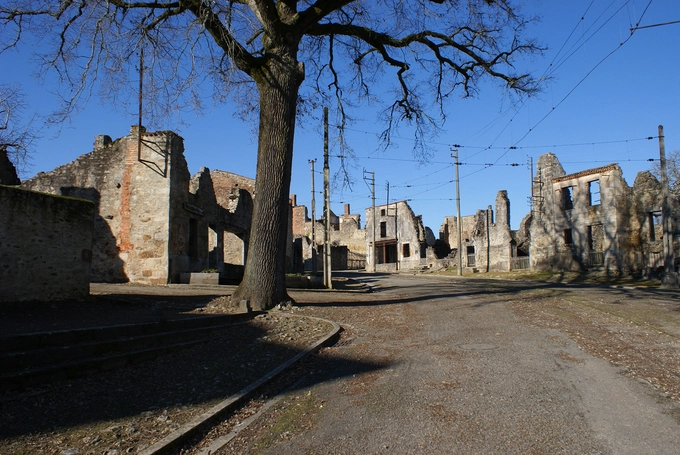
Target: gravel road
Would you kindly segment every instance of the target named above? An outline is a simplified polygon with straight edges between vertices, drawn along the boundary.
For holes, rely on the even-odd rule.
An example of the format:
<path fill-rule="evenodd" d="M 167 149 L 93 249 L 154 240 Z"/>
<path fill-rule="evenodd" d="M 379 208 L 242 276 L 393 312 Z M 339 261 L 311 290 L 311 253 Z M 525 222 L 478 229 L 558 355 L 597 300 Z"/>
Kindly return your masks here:
<path fill-rule="evenodd" d="M 677 292 L 636 290 L 591 286 L 544 285 L 535 283 L 397 275 L 363 277 L 376 287 L 376 292 L 361 298 L 337 296 L 333 302 L 317 303 L 310 294 L 296 296 L 302 313 L 333 319 L 347 329 L 339 346 L 324 350 L 309 363 L 309 380 L 219 453 L 314 454 L 643 454 L 680 454 L 680 410 L 677 399 L 680 359 L 678 355 L 680 318 Z"/>
<path fill-rule="evenodd" d="M 338 343 L 303 361 L 200 439 L 181 449 L 183 454 L 199 453 L 224 434 L 241 430 L 218 454 L 676 454 L 680 453 L 680 295 L 677 291 L 420 275 L 351 274 L 347 275 L 374 288 L 375 292 L 290 291 L 297 304 L 289 312 L 297 316 L 315 316 L 335 321 L 344 328 Z M 0 397 L 0 453 L 109 454 L 136 453 L 218 401 L 228 397 L 318 339 L 324 325 L 274 312 L 256 319 L 207 344 L 120 369 Z M 194 288 L 183 286 L 147 287 L 128 285 L 96 285 L 93 298 L 86 303 L 6 306 L 0 309 L 0 332 L 18 333 L 181 317 L 221 311 L 232 287 Z M 289 384 L 297 384 L 276 403 L 270 398 Z M 242 423 L 261 409 L 267 409 L 248 427 Z"/>

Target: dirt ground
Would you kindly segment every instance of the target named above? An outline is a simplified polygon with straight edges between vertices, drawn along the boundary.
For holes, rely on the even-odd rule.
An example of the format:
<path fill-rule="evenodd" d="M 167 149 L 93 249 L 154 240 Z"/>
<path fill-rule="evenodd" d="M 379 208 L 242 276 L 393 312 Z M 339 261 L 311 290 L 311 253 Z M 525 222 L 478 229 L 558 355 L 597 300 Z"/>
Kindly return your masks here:
<path fill-rule="evenodd" d="M 0 400 L 0 454 L 108 454 L 135 453 L 174 430 L 194 416 L 275 368 L 284 359 L 314 342 L 328 327 L 272 313 L 257 319 L 226 337 L 142 364 L 2 396 Z M 625 374 L 650 384 L 669 400 L 680 401 L 680 293 L 672 290 L 636 289 L 633 282 L 619 287 L 602 286 L 599 279 L 596 286 L 573 289 L 563 283 L 522 286 L 520 290 L 497 295 L 519 317 L 537 327 L 552 328 L 564 332 L 585 351 L 621 367 Z M 149 321 L 229 310 L 224 300 L 234 289 L 230 287 L 93 285 L 90 301 L 8 306 L 0 308 L 0 330 L 5 334 L 72 329 L 79 327 Z M 376 297 L 354 281 L 339 282 L 340 291 L 290 291 L 299 305 L 289 310 L 289 314 L 330 318 L 344 328 L 339 344 L 350 343 L 357 335 L 357 327 L 368 322 L 397 332 L 405 321 L 390 319 L 382 307 L 372 305 Z M 317 396 L 293 393 L 274 407 L 268 414 L 232 442 L 226 453 L 259 453 L 315 425 L 315 416 L 324 405 Z M 264 391 L 223 424 L 213 437 L 226 432 L 257 411 L 260 405 L 289 384 L 339 361 L 359 360 L 339 357 L 336 349 L 328 347 L 282 377 L 276 387 Z M 356 379 L 347 383 L 357 394 L 377 378 L 376 373 L 357 371 Z"/>

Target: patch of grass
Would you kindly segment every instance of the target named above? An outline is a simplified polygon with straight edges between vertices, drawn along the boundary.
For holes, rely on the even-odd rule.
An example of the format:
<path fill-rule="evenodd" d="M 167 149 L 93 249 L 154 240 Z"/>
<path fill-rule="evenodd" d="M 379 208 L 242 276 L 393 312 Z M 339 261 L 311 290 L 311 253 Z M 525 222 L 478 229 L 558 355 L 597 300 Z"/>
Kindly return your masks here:
<path fill-rule="evenodd" d="M 288 439 L 294 435 L 310 427 L 312 418 L 320 408 L 319 401 L 315 395 L 311 391 L 301 396 L 292 396 L 287 399 L 281 413 L 277 417 L 274 423 L 267 432 L 255 445 L 255 454 L 261 454 L 278 441 Z"/>

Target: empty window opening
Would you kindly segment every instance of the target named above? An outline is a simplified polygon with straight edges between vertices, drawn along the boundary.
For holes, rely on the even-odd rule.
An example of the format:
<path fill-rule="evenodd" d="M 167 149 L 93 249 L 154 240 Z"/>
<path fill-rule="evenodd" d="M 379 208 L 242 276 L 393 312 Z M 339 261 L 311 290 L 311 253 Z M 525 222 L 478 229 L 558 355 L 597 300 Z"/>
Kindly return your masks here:
<path fill-rule="evenodd" d="M 600 184 L 599 180 L 595 180 L 588 183 L 589 195 L 589 205 L 593 206 L 600 205 L 601 201 L 600 196 Z"/>
<path fill-rule="evenodd" d="M 387 223 L 383 221 L 383 222 L 380 223 L 380 237 L 383 238 L 387 237 Z"/>
<path fill-rule="evenodd" d="M 564 243 L 567 245 L 572 245 L 573 243 L 572 230 L 570 229 L 565 229 L 564 232 Z"/>
<path fill-rule="evenodd" d="M 410 257 L 410 245 L 407 243 L 402 245 L 402 249 L 403 257 L 406 258 Z"/>
<path fill-rule="evenodd" d="M 654 212 L 650 212 L 648 221 L 649 231 L 649 241 L 655 241 L 656 239 L 661 237 L 662 229 L 662 214 L 659 210 Z"/>
<path fill-rule="evenodd" d="M 381 216 L 385 216 L 386 215 L 386 211 L 385 209 L 381 209 L 380 214 Z"/>
<path fill-rule="evenodd" d="M 198 257 L 198 221 L 193 218 L 189 218 L 189 227 L 188 256 L 192 258 Z"/>
<path fill-rule="evenodd" d="M 573 202 L 572 187 L 566 187 L 561 189 L 562 207 L 565 210 L 569 210 L 573 209 Z"/>

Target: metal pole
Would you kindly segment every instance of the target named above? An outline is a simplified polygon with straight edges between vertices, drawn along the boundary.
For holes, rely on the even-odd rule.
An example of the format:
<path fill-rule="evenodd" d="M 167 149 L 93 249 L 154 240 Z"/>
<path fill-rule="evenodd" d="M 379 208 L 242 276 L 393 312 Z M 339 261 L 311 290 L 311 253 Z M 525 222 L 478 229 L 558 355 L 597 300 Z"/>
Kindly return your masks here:
<path fill-rule="evenodd" d="M 458 276 L 463 276 L 462 265 L 462 228 L 460 206 L 460 199 L 459 176 L 459 171 L 458 150 L 454 148 L 455 169 L 456 191 L 457 222 L 458 238 Z"/>
<path fill-rule="evenodd" d="M 324 253 L 324 284 L 327 289 L 332 289 L 331 262 L 331 255 L 330 248 L 331 242 L 330 203 L 330 175 L 329 162 L 328 139 L 328 110 L 327 106 L 324 110 L 324 197 L 324 214 L 325 220 Z"/>
<path fill-rule="evenodd" d="M 311 215 L 312 219 L 311 228 L 311 246 L 312 248 L 311 253 L 311 257 L 312 265 L 311 263 L 312 272 L 315 273 L 317 272 L 317 258 L 316 249 L 315 226 L 316 222 L 315 199 L 315 182 L 314 165 L 317 160 L 313 159 L 308 161 L 311 165 Z"/>
<path fill-rule="evenodd" d="M 674 271 L 674 253 L 672 241 L 672 235 L 670 209 L 669 202 L 669 190 L 666 166 L 665 147 L 665 140 L 663 130 L 663 126 L 659 124 L 658 132 L 660 155 L 660 168 L 661 178 L 662 200 L 663 247 L 664 263 L 664 280 L 668 282 L 671 278 Z"/>

